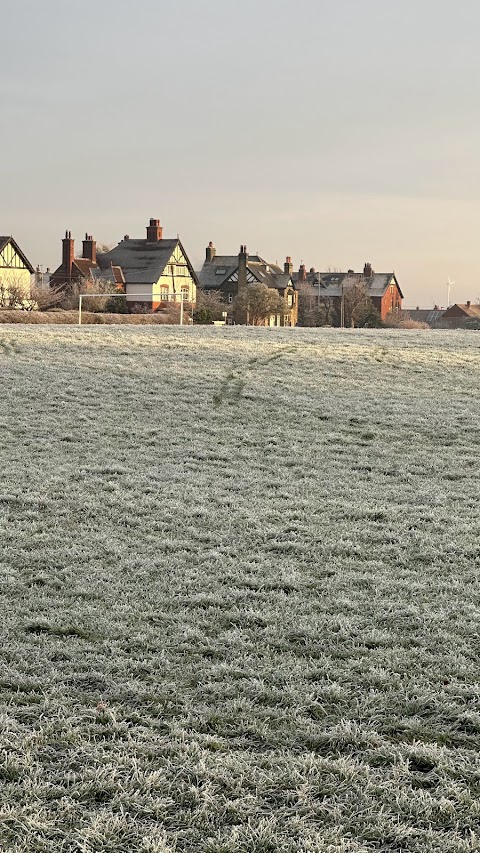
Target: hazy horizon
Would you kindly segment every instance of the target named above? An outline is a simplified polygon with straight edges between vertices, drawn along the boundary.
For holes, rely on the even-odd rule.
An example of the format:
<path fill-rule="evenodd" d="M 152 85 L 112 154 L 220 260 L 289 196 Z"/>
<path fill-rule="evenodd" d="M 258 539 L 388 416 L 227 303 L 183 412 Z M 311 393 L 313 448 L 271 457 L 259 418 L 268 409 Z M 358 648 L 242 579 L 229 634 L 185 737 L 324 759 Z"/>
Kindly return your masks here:
<path fill-rule="evenodd" d="M 4 173 L 0 233 L 12 234 L 34 265 L 57 267 L 61 257 L 61 238 L 68 227 L 78 244 L 87 230 L 100 242 L 115 243 L 126 234 L 143 237 L 149 217 L 161 218 L 165 236 L 180 236 L 196 269 L 202 265 L 205 247 L 211 239 L 220 253 L 237 253 L 241 242 L 270 261 L 282 263 L 288 254 L 297 265 L 362 269 L 366 260 L 378 271 L 395 271 L 405 296 L 404 306 L 445 304 L 447 277 L 455 279 L 452 302 L 479 298 L 476 245 L 480 221 L 480 175 L 476 162 L 480 122 L 475 106 L 480 86 L 476 67 L 480 6 L 471 0 L 405 0 L 401 5 L 389 0 L 241 0 L 177 0 L 176 4 L 147 0 L 140 7 L 129 0 L 72 2 L 19 0 L 4 9 L 5 43 L 1 59 Z"/>

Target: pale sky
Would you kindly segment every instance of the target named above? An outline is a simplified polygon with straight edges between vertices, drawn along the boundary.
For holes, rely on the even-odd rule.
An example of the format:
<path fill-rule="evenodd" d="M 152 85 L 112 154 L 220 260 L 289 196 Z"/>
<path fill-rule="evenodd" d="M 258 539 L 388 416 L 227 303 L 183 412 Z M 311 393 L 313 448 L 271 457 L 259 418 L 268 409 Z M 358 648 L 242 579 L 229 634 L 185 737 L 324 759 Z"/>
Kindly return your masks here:
<path fill-rule="evenodd" d="M 220 253 L 237 253 L 240 243 L 272 262 L 291 254 L 296 270 L 302 260 L 309 266 L 360 270 L 368 260 L 379 273 L 395 270 L 405 296 L 404 306 L 445 304 L 447 276 L 455 279 L 452 302 L 480 298 L 477 245 L 480 228 L 480 114 L 479 110 L 480 0 L 167 0 L 19 0 L 2 4 L 2 51 L 0 55 L 2 178 L 0 201 L 0 234 L 12 234 L 34 265 L 57 267 L 61 257 L 61 239 L 67 227 L 79 243 L 86 230 L 101 242 L 116 242 L 125 235 L 143 237 L 149 217 L 161 218 L 165 237 L 179 234 L 195 267 L 200 268 L 209 239 Z"/>

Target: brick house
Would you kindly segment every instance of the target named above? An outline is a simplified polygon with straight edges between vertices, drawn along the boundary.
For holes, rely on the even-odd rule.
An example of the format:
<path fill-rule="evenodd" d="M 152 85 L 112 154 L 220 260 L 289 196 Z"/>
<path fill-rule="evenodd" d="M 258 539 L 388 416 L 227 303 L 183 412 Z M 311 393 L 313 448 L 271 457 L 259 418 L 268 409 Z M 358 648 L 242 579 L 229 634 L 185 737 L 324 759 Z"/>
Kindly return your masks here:
<path fill-rule="evenodd" d="M 298 317 L 298 297 L 292 277 L 293 268 L 288 257 L 283 269 L 275 264 L 268 263 L 257 255 L 249 255 L 246 246 L 241 246 L 238 255 L 218 255 L 211 241 L 206 250 L 205 262 L 198 276 L 200 287 L 207 292 L 216 291 L 222 295 L 227 313 L 227 323 L 245 324 L 248 320 L 234 308 L 235 298 L 243 287 L 256 284 L 263 284 L 277 291 L 280 296 L 285 299 L 287 310 L 285 314 L 273 315 L 265 320 L 264 325 L 277 326 L 296 326 Z"/>
<path fill-rule="evenodd" d="M 464 303 L 457 303 L 451 306 L 444 311 L 441 318 L 440 325 L 443 328 L 461 328 L 476 320 L 480 321 L 480 305 L 471 303 L 471 300 Z"/>
<path fill-rule="evenodd" d="M 141 305 L 155 311 L 167 302 L 176 301 L 182 298 L 186 302 L 195 302 L 196 297 L 197 277 L 179 238 L 164 238 L 160 220 L 150 219 L 145 238 L 132 239 L 127 235 L 113 249 L 98 254 L 95 240 L 86 234 L 83 241 L 82 256 L 76 258 L 71 233 L 67 231 L 62 243 L 62 262 L 50 279 L 51 286 L 68 286 L 87 282 L 94 286 L 99 279 L 106 280 L 125 292 L 128 306 Z"/>
<path fill-rule="evenodd" d="M 301 265 L 298 272 L 293 274 L 294 283 L 304 299 L 310 302 L 312 306 L 321 301 L 330 303 L 332 309 L 332 315 L 339 324 L 340 320 L 342 297 L 350 286 L 360 285 L 364 286 L 374 307 L 383 321 L 389 314 L 401 312 L 403 295 L 394 272 L 377 274 L 370 263 L 366 263 L 363 272 L 357 274 L 352 270 L 346 272 L 317 272 L 313 267 L 307 272 L 305 265 Z"/>

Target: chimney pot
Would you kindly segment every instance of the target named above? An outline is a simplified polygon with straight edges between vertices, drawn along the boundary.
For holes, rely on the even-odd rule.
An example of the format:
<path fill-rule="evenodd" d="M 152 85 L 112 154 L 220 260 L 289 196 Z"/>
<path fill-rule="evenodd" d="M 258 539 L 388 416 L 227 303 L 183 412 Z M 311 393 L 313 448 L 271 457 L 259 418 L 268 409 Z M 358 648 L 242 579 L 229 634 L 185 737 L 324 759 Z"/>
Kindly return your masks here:
<path fill-rule="evenodd" d="M 86 233 L 85 238 L 83 242 L 83 248 L 82 255 L 84 259 L 88 259 L 92 264 L 96 264 L 96 242 L 93 238 L 93 236 Z"/>
<path fill-rule="evenodd" d="M 469 299 L 466 303 L 467 308 L 470 308 L 471 304 L 471 302 Z"/>

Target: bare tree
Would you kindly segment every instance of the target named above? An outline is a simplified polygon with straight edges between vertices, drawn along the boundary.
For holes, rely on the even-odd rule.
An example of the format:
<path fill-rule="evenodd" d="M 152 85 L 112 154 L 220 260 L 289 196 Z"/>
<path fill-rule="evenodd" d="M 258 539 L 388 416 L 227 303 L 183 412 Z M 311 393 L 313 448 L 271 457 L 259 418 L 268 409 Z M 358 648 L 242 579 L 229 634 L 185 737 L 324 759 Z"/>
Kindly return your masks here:
<path fill-rule="evenodd" d="M 311 285 L 301 285 L 299 291 L 299 314 L 298 321 L 300 326 L 316 326 L 335 325 L 337 318 L 334 302 L 332 298 L 320 295 L 313 289 Z"/>
<path fill-rule="evenodd" d="M 255 326 L 263 325 L 268 318 L 273 315 L 280 315 L 284 317 L 289 313 L 289 309 L 285 300 L 276 289 L 267 287 L 266 285 L 259 283 L 250 285 L 241 290 L 234 301 L 234 312 L 245 312 L 247 316 L 247 322 Z"/>
<path fill-rule="evenodd" d="M 46 310 L 60 304 L 63 297 L 63 292 L 61 288 L 48 288 L 39 286 L 37 283 L 27 283 L 23 277 L 13 275 L 9 275 L 6 279 L 0 277 L 0 308 L 28 311 L 39 310 Z"/>
<path fill-rule="evenodd" d="M 353 328 L 359 325 L 363 325 L 367 318 L 374 310 L 366 285 L 362 283 L 354 282 L 344 284 L 342 297 L 344 309 L 344 324 Z"/>
<path fill-rule="evenodd" d="M 79 305 L 79 296 L 82 295 L 82 307 L 85 311 L 97 313 L 109 311 L 118 312 L 121 304 L 124 300 L 115 298 L 111 298 L 113 294 L 123 295 L 115 283 L 111 280 L 103 278 L 95 279 L 83 279 L 69 284 L 68 289 L 63 289 L 63 297 L 61 303 L 61 307 L 67 310 L 76 310 Z M 118 306 L 114 305 L 118 302 Z M 89 293 L 94 294 L 90 296 Z"/>

